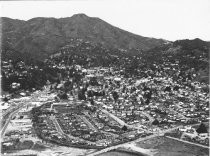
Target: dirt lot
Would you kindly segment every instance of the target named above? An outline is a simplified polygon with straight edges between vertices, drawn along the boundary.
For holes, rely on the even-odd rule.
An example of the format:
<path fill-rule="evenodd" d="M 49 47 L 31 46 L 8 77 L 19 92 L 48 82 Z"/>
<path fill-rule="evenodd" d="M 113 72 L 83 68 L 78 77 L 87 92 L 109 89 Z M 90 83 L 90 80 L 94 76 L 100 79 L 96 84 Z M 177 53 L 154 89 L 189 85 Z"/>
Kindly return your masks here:
<path fill-rule="evenodd" d="M 157 149 L 158 152 L 154 155 L 157 156 L 208 156 L 209 154 L 209 150 L 206 148 L 199 147 L 194 145 L 189 145 L 191 144 L 184 143 L 174 140 L 164 137 L 156 137 L 151 139 L 137 143 L 140 147 L 148 149 Z"/>

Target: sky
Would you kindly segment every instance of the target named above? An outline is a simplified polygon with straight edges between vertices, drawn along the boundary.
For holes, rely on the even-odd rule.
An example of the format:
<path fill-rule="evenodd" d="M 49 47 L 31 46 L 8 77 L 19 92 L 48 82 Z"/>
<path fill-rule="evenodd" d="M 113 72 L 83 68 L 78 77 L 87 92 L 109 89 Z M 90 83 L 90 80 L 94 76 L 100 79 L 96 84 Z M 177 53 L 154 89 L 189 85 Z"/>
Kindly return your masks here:
<path fill-rule="evenodd" d="M 83 13 L 91 17 L 98 17 L 111 24 L 120 28 L 139 35 L 147 37 L 161 38 L 172 41 L 180 39 L 190 39 L 199 38 L 206 41 L 210 41 L 210 0 L 81 0 L 59 1 L 45 1 L 0 1 L 0 16 L 3 17 L 11 17 L 10 18 L 26 20 L 36 17 L 56 17 L 54 18 L 69 17 L 78 13 Z"/>

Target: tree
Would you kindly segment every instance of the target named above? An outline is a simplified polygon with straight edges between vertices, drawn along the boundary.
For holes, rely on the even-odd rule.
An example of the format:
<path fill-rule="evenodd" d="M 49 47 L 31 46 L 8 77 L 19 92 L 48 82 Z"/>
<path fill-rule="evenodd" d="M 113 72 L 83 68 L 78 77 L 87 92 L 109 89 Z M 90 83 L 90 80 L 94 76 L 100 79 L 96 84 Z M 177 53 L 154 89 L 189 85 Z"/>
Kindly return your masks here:
<path fill-rule="evenodd" d="M 164 91 L 164 92 L 168 91 L 166 92 L 171 92 L 171 87 L 167 86 Z"/>
<path fill-rule="evenodd" d="M 127 126 L 124 125 L 122 128 L 123 131 L 127 131 Z"/>
<path fill-rule="evenodd" d="M 201 123 L 197 130 L 195 131 L 198 133 L 208 133 L 207 129 L 204 123 Z"/>
<path fill-rule="evenodd" d="M 88 91 L 87 92 L 87 96 L 89 97 L 93 97 L 93 92 L 94 91 L 90 90 Z"/>
<path fill-rule="evenodd" d="M 68 98 L 68 96 L 66 92 L 59 92 L 57 96 L 60 100 L 61 99 L 67 100 Z"/>
<path fill-rule="evenodd" d="M 115 101 L 118 101 L 116 100 L 120 97 L 119 96 L 118 94 L 115 90 L 112 94 Z"/>
<path fill-rule="evenodd" d="M 68 99 L 68 96 L 65 92 L 61 94 L 60 97 L 62 99 Z"/>
<path fill-rule="evenodd" d="M 159 125 L 159 122 L 156 118 L 152 123 L 152 125 Z"/>
<path fill-rule="evenodd" d="M 90 99 L 89 100 L 92 106 L 93 104 L 94 106 L 94 100 L 92 98 Z"/>
<path fill-rule="evenodd" d="M 80 90 L 78 93 L 78 99 L 81 100 L 86 100 L 86 97 L 84 93 Z"/>
<path fill-rule="evenodd" d="M 173 89 L 174 91 L 178 91 L 179 90 L 179 86 L 175 86 Z"/>
<path fill-rule="evenodd" d="M 4 97 L 3 100 L 4 102 L 8 102 L 10 100 L 6 97 Z"/>

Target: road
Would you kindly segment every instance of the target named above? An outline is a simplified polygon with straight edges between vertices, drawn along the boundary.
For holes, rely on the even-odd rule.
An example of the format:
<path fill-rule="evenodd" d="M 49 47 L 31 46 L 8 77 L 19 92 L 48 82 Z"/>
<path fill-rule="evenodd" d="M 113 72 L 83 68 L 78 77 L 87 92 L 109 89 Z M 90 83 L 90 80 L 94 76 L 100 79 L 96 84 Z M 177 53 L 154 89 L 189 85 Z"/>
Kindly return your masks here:
<path fill-rule="evenodd" d="M 56 118 L 54 117 L 56 116 L 52 116 L 50 117 L 51 121 L 53 121 L 54 126 L 55 125 L 57 132 L 63 135 L 66 135 L 61 128 Z"/>
<path fill-rule="evenodd" d="M 139 142 L 153 138 L 159 136 L 164 136 L 164 134 L 177 129 L 183 127 L 182 125 L 178 126 L 165 130 L 162 130 L 155 133 L 152 133 L 154 134 L 143 138 L 139 138 L 135 140 L 129 142 L 114 146 L 106 148 L 96 152 L 90 154 L 87 156 L 93 156 L 107 152 L 111 150 L 117 149 L 117 148 L 126 146 L 127 145 L 131 143 L 134 143 Z M 198 124 L 192 124 L 191 126 L 200 125 Z M 189 144 L 197 145 L 199 144 L 191 143 Z M 190 142 L 184 141 L 182 142 L 188 143 Z M 181 140 L 177 139 L 180 141 L 183 141 Z M 203 147 L 206 148 L 206 146 Z M 132 150 L 134 150 L 133 148 Z"/>
<path fill-rule="evenodd" d="M 94 131 L 98 131 L 98 129 L 92 125 L 86 117 L 82 115 L 79 116 L 89 127 L 90 128 Z"/>
<path fill-rule="evenodd" d="M 129 143 L 133 143 L 138 142 L 152 138 L 159 136 L 176 129 L 183 126 L 180 126 L 172 128 L 166 130 L 162 130 L 153 134 L 153 135 L 148 136 L 143 138 L 139 138 L 133 141 L 110 147 L 104 149 L 91 154 L 89 156 L 97 155 L 103 153 L 120 147 L 124 147 L 128 145 Z M 11 112 L 6 122 L 1 131 L 1 136 L 3 139 L 5 132 L 5 131 L 10 121 L 15 114 L 26 105 L 24 104 L 28 102 L 31 100 L 33 101 L 33 99 L 31 99 L 36 97 L 34 96 L 29 100 L 23 102 L 25 103 L 22 103 L 20 102 L 21 105 L 20 106 L 18 109 Z M 88 141 L 87 141 L 80 138 L 65 134 L 61 128 L 56 118 L 54 117 L 53 116 L 52 120 L 54 124 L 56 127 L 57 131 L 65 136 L 67 136 L 71 139 L 74 139 L 84 141 L 89 143 L 93 143 Z M 119 124 L 134 128 L 133 126 L 129 125 L 122 120 L 117 117 L 111 113 L 110 113 L 106 110 L 102 109 L 101 111 L 106 114 L 110 117 L 117 121 Z M 197 146 L 204 146 L 202 145 L 198 144 L 189 142 L 187 141 L 177 139 L 179 141 L 180 141 L 196 145 Z M 85 122 L 88 123 L 93 126 L 88 120 L 84 117 L 82 117 L 83 121 L 87 121 Z M 205 148 L 209 148 L 205 146 L 203 147 Z M 147 115 L 143 113 L 146 117 Z M 173 139 L 177 140 L 175 139 L 177 138 L 171 138 Z M 148 117 L 150 120 L 152 119 Z M 41 94 L 40 92 L 39 94 Z M 95 127 L 91 127 L 93 128 Z"/>
<path fill-rule="evenodd" d="M 101 154 L 115 149 L 126 146 L 130 143 L 133 143 L 133 141 L 125 143 L 118 145 L 109 147 L 96 152 L 92 153 L 86 156 L 93 156 Z M 152 135 L 144 138 L 138 139 L 138 141 L 142 141 L 145 140 L 158 136 L 157 133 L 156 135 Z"/>
<path fill-rule="evenodd" d="M 23 98 L 19 100 L 21 101 L 17 101 L 16 104 L 17 108 L 13 110 L 12 109 L 11 113 L 9 109 L 10 114 L 6 122 L 2 128 L 0 132 L 1 134 L 1 139 L 5 138 L 4 137 L 4 135 L 8 125 L 10 122 L 13 116 L 17 113 L 18 113 L 19 110 L 25 107 L 28 103 L 32 102 L 37 99 L 38 96 L 41 96 L 46 94 L 46 91 L 40 91 L 42 92 L 34 93 L 29 97 L 21 97 Z"/>
<path fill-rule="evenodd" d="M 179 141 L 185 143 L 191 144 L 197 146 L 210 149 L 210 147 L 196 143 L 191 142 L 180 139 L 168 136 L 165 136 L 168 138 Z"/>
<path fill-rule="evenodd" d="M 108 132 L 101 130 L 99 130 L 100 132 L 105 134 L 112 135 L 114 137 L 119 137 L 119 135 L 117 134 L 113 134 L 115 133 Z M 87 113 L 83 113 L 90 118 L 94 123 L 97 123 L 97 121 Z M 94 127 L 97 127 L 97 129 L 99 128 L 95 125 L 94 125 L 91 123 Z"/>
<path fill-rule="evenodd" d="M 1 138 L 3 138 L 7 127 L 10 122 L 12 118 L 18 111 L 24 107 L 24 106 L 23 102 L 16 111 L 15 109 L 13 112 L 12 111 L 8 118 L 5 124 L 1 130 Z"/>
<path fill-rule="evenodd" d="M 126 125 L 127 126 L 128 126 L 125 122 L 117 117 L 106 110 L 104 109 L 100 110 L 107 115 L 112 118 L 116 121 L 122 126 Z"/>
<path fill-rule="evenodd" d="M 132 141 L 118 145 L 106 148 L 96 152 L 92 153 L 86 156 L 93 156 L 101 154 L 112 150 L 116 149 L 120 147 L 124 147 L 130 144 L 130 143 L 134 143 L 150 139 L 158 136 L 162 136 L 166 133 L 174 130 L 181 127 L 182 126 L 179 126 L 172 128 L 158 132 L 154 134 L 143 138 L 139 138 L 133 141 Z M 136 149 L 131 149 L 134 150 Z"/>
<path fill-rule="evenodd" d="M 4 117 L 9 113 L 12 111 L 14 111 L 12 110 L 16 108 L 13 106 L 9 107 L 2 115 L 2 117 Z"/>
<path fill-rule="evenodd" d="M 144 131 L 143 129 L 138 126 L 133 125 L 129 125 L 122 120 L 120 119 L 116 116 L 106 110 L 102 109 L 101 111 L 106 114 L 110 117 L 116 121 L 122 126 L 124 126 L 124 125 L 131 129 L 141 130 Z M 149 130 L 148 132 L 150 132 Z"/>
<path fill-rule="evenodd" d="M 57 132 L 63 135 L 64 136 L 66 136 L 70 139 L 77 140 L 91 144 L 93 144 L 93 142 L 88 141 L 78 137 L 75 137 L 71 135 L 64 133 L 57 120 L 55 117 L 56 116 L 51 116 L 51 120 L 52 120 L 56 128 Z"/>
<path fill-rule="evenodd" d="M 2 127 L 1 132 L 1 138 L 5 137 L 4 136 L 5 131 L 8 125 L 14 114 L 15 114 L 21 109 L 26 106 L 26 104 L 32 101 L 33 101 L 33 99 L 39 94 L 34 94 L 30 97 L 27 98 L 29 99 L 22 99 L 19 101 L 18 101 L 16 105 L 18 107 L 16 109 L 12 110 L 8 118 L 9 119 L 5 119 L 7 120 L 4 126 Z M 41 96 L 42 93 L 43 92 L 39 93 Z"/>
<path fill-rule="evenodd" d="M 13 112 L 18 109 L 18 107 L 14 107 L 12 108 L 8 108 L 10 109 L 6 110 L 7 111 L 2 114 L 1 113 L 3 112 L 0 112 L 1 117 L 0 115 L 1 123 L 1 127 L 0 125 L 1 129 L 2 130 L 6 122 L 4 124 L 4 121 L 8 119 L 9 115 Z"/>

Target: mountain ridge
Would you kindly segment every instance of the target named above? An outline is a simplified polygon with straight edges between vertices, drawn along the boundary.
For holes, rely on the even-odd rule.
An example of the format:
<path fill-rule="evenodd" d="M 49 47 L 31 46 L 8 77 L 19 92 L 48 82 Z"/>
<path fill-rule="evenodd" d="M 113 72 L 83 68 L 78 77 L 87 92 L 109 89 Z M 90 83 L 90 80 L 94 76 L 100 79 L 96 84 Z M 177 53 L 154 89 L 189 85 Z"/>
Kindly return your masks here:
<path fill-rule="evenodd" d="M 22 53 L 28 53 L 33 56 L 38 58 L 42 57 L 46 57 L 59 49 L 67 44 L 71 38 L 77 38 L 92 42 L 101 44 L 107 48 L 114 48 L 131 49 L 133 48 L 143 50 L 147 50 L 166 43 L 166 41 L 162 39 L 149 38 L 134 34 L 114 26 L 96 17 L 90 17 L 84 14 L 76 14 L 70 17 L 60 18 L 38 17 L 30 19 L 26 21 L 4 17 L 1 18 L 2 28 L 2 44 L 3 50 L 10 49 L 14 49 Z"/>

